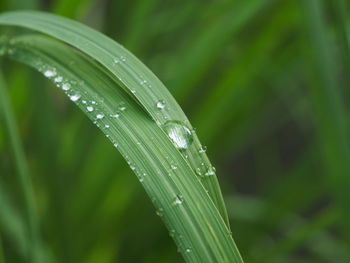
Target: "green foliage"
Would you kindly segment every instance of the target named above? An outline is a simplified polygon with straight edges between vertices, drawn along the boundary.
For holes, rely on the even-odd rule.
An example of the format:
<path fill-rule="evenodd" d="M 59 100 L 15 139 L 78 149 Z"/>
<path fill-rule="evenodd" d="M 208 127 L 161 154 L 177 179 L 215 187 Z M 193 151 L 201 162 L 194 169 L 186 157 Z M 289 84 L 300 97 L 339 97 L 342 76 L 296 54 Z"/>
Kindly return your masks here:
<path fill-rule="evenodd" d="M 215 177 L 200 176 L 212 168 L 196 135 L 208 148 L 207 153 L 216 168 L 225 199 L 231 231 L 245 262 L 322 262 L 347 263 L 350 259 L 349 246 L 350 230 L 348 205 L 349 199 L 349 130 L 348 123 L 349 99 L 349 4 L 344 0 L 327 1 L 259 0 L 181 1 L 137 0 L 75 1 L 59 0 L 45 1 L 0 0 L 0 11 L 27 9 L 44 10 L 77 20 L 94 28 L 122 44 L 151 69 L 158 78 L 121 46 L 102 35 L 71 22 L 36 13 L 8 13 L 0 15 L 1 23 L 9 24 L 0 27 L 0 43 L 9 57 L 32 66 L 30 68 L 7 58 L 2 58 L 0 136 L 0 262 L 22 262 L 26 256 L 33 262 L 184 262 L 223 262 L 225 257 L 239 257 L 228 231 L 226 209 Z M 196 129 L 194 141 L 187 150 L 178 150 L 165 134 L 169 131 L 168 120 L 179 120 L 194 132 L 171 93 Z M 58 89 L 38 73 L 38 69 L 43 73 L 52 69 L 72 85 L 69 91 Z M 126 109 L 115 122 L 107 118 L 118 111 L 119 101 L 126 103 Z M 173 235 L 181 256 L 169 235 L 169 230 L 175 229 L 184 233 L 183 238 Z M 73 92 L 81 92 L 76 106 L 67 99 L 64 93 L 72 97 Z M 84 100 L 97 101 L 93 112 L 88 112 Z M 153 199 L 159 217 L 144 193 L 142 185 Z M 99 111 L 106 116 L 96 121 L 103 133 L 92 124 Z M 190 143 L 191 139 L 186 130 L 173 123 Z M 136 177 L 124 159 L 125 154 L 136 169 Z M 141 83 L 144 77 L 153 88 L 144 89 Z M 172 171 L 171 160 L 176 160 L 178 168 Z M 119 143 L 119 153 L 110 141 Z M 209 189 L 208 196 L 202 187 Z"/>

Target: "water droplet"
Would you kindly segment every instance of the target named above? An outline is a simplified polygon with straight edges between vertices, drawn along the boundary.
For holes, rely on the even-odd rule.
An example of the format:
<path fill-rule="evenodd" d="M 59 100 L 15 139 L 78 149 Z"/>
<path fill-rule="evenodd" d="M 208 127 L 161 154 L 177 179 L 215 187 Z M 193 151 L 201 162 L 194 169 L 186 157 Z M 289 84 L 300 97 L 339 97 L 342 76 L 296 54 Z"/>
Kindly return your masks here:
<path fill-rule="evenodd" d="M 207 149 L 207 147 L 205 146 L 201 146 L 200 150 L 199 148 L 199 153 L 205 153 Z"/>
<path fill-rule="evenodd" d="M 65 83 L 62 85 L 62 89 L 66 91 L 68 91 L 71 87 L 69 83 Z"/>
<path fill-rule="evenodd" d="M 96 101 L 92 101 L 90 102 L 94 105 L 96 105 Z"/>
<path fill-rule="evenodd" d="M 177 166 L 173 164 L 171 164 L 171 168 L 172 170 L 176 170 L 177 168 Z"/>
<path fill-rule="evenodd" d="M 121 111 L 125 111 L 126 109 L 125 103 L 123 102 L 121 102 L 118 107 L 119 110 Z"/>
<path fill-rule="evenodd" d="M 114 114 L 110 114 L 110 117 L 115 118 L 119 118 L 120 116 L 120 114 L 118 113 Z"/>
<path fill-rule="evenodd" d="M 191 253 L 193 251 L 189 248 L 188 248 L 184 251 L 187 253 Z"/>
<path fill-rule="evenodd" d="M 205 174 L 205 176 L 211 176 L 215 175 L 215 169 L 216 171 L 215 167 L 211 166 L 211 168 L 210 166 Z"/>
<path fill-rule="evenodd" d="M 91 112 L 95 109 L 91 106 L 87 106 L 86 108 L 88 112 Z"/>
<path fill-rule="evenodd" d="M 48 71 L 47 69 L 44 73 L 45 77 L 49 77 L 47 78 L 54 77 L 56 74 L 57 73 L 53 70 L 48 69 Z"/>
<path fill-rule="evenodd" d="M 136 92 L 137 91 L 133 89 L 132 88 L 131 93 L 135 94 Z"/>
<path fill-rule="evenodd" d="M 127 59 L 123 56 L 120 56 L 120 60 L 123 62 L 127 61 L 125 60 Z"/>
<path fill-rule="evenodd" d="M 173 203 L 175 205 L 181 205 L 183 203 L 183 199 L 181 195 L 176 195 L 175 199 Z"/>
<path fill-rule="evenodd" d="M 75 93 L 75 94 L 70 95 L 70 100 L 74 102 L 78 101 L 80 99 L 81 95 L 79 93 Z"/>
<path fill-rule="evenodd" d="M 163 126 L 168 136 L 179 150 L 184 150 L 188 148 L 190 146 L 193 141 L 193 137 L 191 132 L 189 128 L 179 121 L 167 121 Z"/>
<path fill-rule="evenodd" d="M 82 100 L 82 103 L 85 104 L 88 102 L 86 100 Z"/>
<path fill-rule="evenodd" d="M 96 115 L 96 118 L 99 119 L 103 119 L 104 118 L 104 114 L 100 113 Z"/>
<path fill-rule="evenodd" d="M 119 144 L 118 146 L 118 143 L 115 143 L 113 144 L 115 148 L 118 148 Z"/>
<path fill-rule="evenodd" d="M 165 101 L 163 100 L 159 100 L 156 105 L 157 108 L 161 110 L 165 108 Z"/>
<path fill-rule="evenodd" d="M 159 208 L 156 212 L 157 215 L 161 217 L 163 216 L 163 208 Z"/>
<path fill-rule="evenodd" d="M 63 81 L 63 77 L 61 76 L 57 76 L 54 80 L 55 83 L 59 83 Z"/>
<path fill-rule="evenodd" d="M 169 231 L 169 235 L 172 237 L 174 237 L 176 232 L 174 229 L 172 229 Z"/>
<path fill-rule="evenodd" d="M 105 124 L 105 128 L 110 128 L 110 125 L 109 124 Z"/>

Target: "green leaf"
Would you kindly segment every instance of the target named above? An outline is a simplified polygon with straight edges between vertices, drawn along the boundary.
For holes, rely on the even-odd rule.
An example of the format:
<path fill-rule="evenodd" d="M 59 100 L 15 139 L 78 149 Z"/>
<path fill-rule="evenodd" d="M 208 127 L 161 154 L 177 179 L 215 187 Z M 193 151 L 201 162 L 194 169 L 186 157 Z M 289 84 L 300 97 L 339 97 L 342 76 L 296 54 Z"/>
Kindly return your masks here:
<path fill-rule="evenodd" d="M 105 36 L 73 21 L 44 13 L 34 12 L 14 12 L 2 14 L 0 20 L 1 25 L 13 26 L 10 34 L 3 34 L 0 49 L 9 56 L 37 69 L 53 81 L 70 97 L 105 134 L 119 150 L 136 174 L 156 207 L 158 215 L 162 217 L 185 259 L 189 262 L 243 262 L 234 243 L 229 230 L 226 211 L 215 173 L 190 123 L 172 96 L 154 74 L 135 57 L 121 46 Z M 29 32 L 24 32 L 15 27 L 22 27 L 46 34 L 54 39 Z"/>

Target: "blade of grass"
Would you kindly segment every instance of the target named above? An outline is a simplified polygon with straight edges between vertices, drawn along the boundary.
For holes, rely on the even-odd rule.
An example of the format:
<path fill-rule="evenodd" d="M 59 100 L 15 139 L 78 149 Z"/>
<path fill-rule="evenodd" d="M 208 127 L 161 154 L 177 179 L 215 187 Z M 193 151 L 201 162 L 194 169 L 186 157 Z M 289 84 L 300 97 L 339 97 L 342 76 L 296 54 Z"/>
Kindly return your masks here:
<path fill-rule="evenodd" d="M 150 117 L 135 99 L 130 92 L 115 87 L 120 81 L 121 76 L 126 81 L 131 81 L 130 76 L 121 72 L 113 72 L 108 70 L 100 64 L 76 50 L 57 41 L 34 35 L 28 36 L 21 34 L 17 37 L 12 39 L 8 55 L 32 66 L 40 71 L 57 83 L 57 76 L 63 77 L 58 83 L 59 87 L 70 82 L 71 87 L 66 93 L 108 137 L 114 144 L 118 144 L 118 148 L 136 174 L 154 203 L 158 210 L 158 214 L 161 216 L 174 237 L 184 258 L 189 262 L 242 262 L 241 258 L 224 221 L 216 207 L 191 167 L 160 126 L 154 121 Z M 134 65 L 134 69 L 144 76 L 148 71 L 144 72 L 143 68 Z M 123 109 L 119 113 L 119 118 L 115 117 L 120 102 L 124 102 Z M 146 105 L 154 105 L 158 100 L 146 101 Z M 148 81 L 153 87 L 158 82 Z M 170 168 L 176 163 L 176 169 Z M 191 153 L 199 155 L 197 151 Z"/>
<path fill-rule="evenodd" d="M 121 88 L 140 103 L 150 116 L 156 121 L 159 126 L 162 126 L 170 120 L 176 120 L 185 124 L 191 132 L 193 129 L 183 111 L 169 92 L 155 75 L 133 55 L 124 48 L 102 34 L 74 21 L 60 17 L 40 12 L 15 12 L 2 14 L 0 17 L 0 23 L 4 25 L 20 26 L 47 34 L 75 47 L 93 58 L 105 67 L 117 78 L 116 81 Z M 215 172 L 206 155 L 196 135 L 193 132 L 193 142 L 188 149 L 181 151 L 183 157 L 187 159 L 194 171 L 196 171 L 220 213 L 228 226 L 228 218 L 217 178 Z M 157 108 L 158 103 L 165 104 L 161 111 L 158 106 Z M 140 73 L 134 69 L 139 69 Z"/>
<path fill-rule="evenodd" d="M 334 51 L 329 43 L 328 34 L 323 18 L 323 1 L 310 0 L 308 1 L 300 1 L 304 16 L 306 25 L 306 31 L 309 37 L 308 44 L 311 60 L 311 93 L 314 105 L 314 111 L 317 130 L 321 149 L 323 153 L 323 159 L 325 167 L 328 172 L 328 177 L 330 182 L 333 187 L 333 194 L 337 201 L 338 207 L 342 213 L 341 220 L 344 230 L 344 234 L 350 241 L 350 226 L 348 223 L 350 220 L 350 210 L 347 208 L 350 201 L 350 193 L 348 190 L 350 183 L 350 157 L 348 131 L 346 123 L 346 117 L 343 102 L 340 96 L 336 80 L 337 73 L 333 57 Z"/>
<path fill-rule="evenodd" d="M 15 123 L 15 118 L 11 108 L 8 96 L 6 91 L 4 78 L 0 71 L 0 103 L 1 111 L 3 115 L 12 151 L 14 162 L 17 170 L 17 174 L 16 172 L 18 186 L 21 190 L 24 209 L 23 213 L 26 219 L 29 234 L 27 240 L 29 249 L 28 250 L 27 260 L 30 262 L 38 262 L 38 248 L 39 232 L 38 221 L 35 212 L 34 199 L 34 195 L 31 181 L 23 149 L 21 145 L 19 133 Z"/>
<path fill-rule="evenodd" d="M 30 247 L 28 243 L 28 237 L 25 224 L 22 219 L 19 213 L 14 208 L 13 204 L 10 202 L 8 194 L 5 190 L 2 184 L 0 184 L 0 205 L 1 209 L 0 216 L 0 228 L 2 236 L 6 236 L 8 240 L 10 240 L 13 246 L 22 258 L 26 258 L 28 254 L 28 250 Z"/>
<path fill-rule="evenodd" d="M 269 5 L 271 1 L 248 1 L 241 5 L 237 4 L 233 6 L 229 9 L 215 21 L 213 21 L 208 25 L 208 21 L 202 22 L 206 24 L 190 43 L 191 47 L 184 50 L 182 54 L 179 55 L 172 72 L 177 71 L 178 73 L 170 83 L 175 93 L 176 97 L 179 101 L 183 101 L 191 95 L 202 76 L 206 74 L 217 58 L 222 49 L 223 45 L 227 43 L 239 29 L 241 29 L 253 16 L 262 11 L 263 8 Z M 179 72 L 178 64 L 182 65 Z M 192 48 L 194 44 L 196 48 Z"/>

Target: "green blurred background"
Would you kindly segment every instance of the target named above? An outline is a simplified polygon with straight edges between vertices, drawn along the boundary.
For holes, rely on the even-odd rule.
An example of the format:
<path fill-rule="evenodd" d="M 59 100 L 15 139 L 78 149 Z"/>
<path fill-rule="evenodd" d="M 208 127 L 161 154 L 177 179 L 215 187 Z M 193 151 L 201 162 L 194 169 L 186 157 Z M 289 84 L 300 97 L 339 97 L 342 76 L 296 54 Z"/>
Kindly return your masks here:
<path fill-rule="evenodd" d="M 33 9 L 48 11 L 78 20 L 104 33 L 122 44 L 144 62 L 165 84 L 188 115 L 217 170 L 229 213 L 233 235 L 246 262 L 338 262 L 350 262 L 350 215 L 349 92 L 350 49 L 349 12 L 347 0 L 142 0 L 0 0 L 0 10 Z M 95 126 L 56 88 L 37 72 L 17 63 L 2 58 L 2 66 L 34 185 L 36 206 L 41 226 L 40 230 L 47 252 L 54 262 L 77 262 L 98 263 L 121 262 L 184 262 L 137 179 L 116 150 Z M 18 185 L 13 176 L 16 172 L 3 119 L 0 118 L 0 185 L 7 202 L 0 202 L 0 212 L 6 219 L 5 204 L 10 205 L 20 218 L 22 209 Z M 22 262 L 18 254 L 18 247 L 2 220 L 0 231 L 1 242 L 0 262 Z"/>

